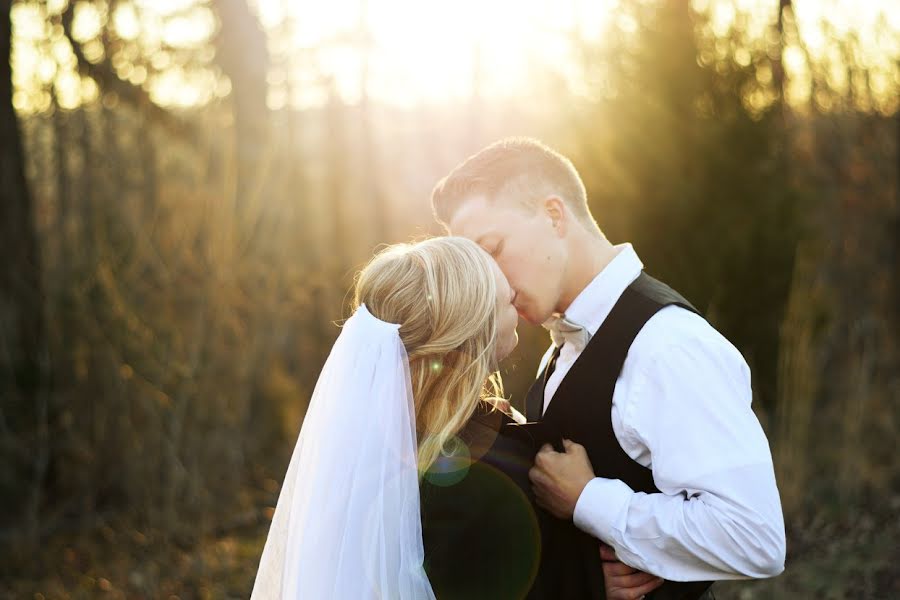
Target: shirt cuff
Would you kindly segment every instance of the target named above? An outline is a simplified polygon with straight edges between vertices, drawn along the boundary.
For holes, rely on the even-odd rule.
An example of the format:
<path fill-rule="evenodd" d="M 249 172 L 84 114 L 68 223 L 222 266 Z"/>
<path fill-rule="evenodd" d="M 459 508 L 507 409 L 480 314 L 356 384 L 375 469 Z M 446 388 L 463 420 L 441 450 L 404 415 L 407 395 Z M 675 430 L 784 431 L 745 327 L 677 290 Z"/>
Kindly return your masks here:
<path fill-rule="evenodd" d="M 577 500 L 573 515 L 573 522 L 578 528 L 610 545 L 620 540 L 627 518 L 627 511 L 630 500 L 634 493 L 632 489 L 622 481 L 597 477 L 588 483 Z"/>

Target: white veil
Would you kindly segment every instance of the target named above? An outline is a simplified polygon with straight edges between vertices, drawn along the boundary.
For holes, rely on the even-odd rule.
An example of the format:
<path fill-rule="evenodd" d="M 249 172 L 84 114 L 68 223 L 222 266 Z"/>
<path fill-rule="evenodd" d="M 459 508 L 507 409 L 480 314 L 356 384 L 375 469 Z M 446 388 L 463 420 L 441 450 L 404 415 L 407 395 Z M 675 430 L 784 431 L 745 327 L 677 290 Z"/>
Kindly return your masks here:
<path fill-rule="evenodd" d="M 378 320 L 362 304 L 344 324 L 319 377 L 280 492 L 252 592 L 252 600 L 434 599 L 434 595 L 423 568 L 423 548 L 420 514 L 414 408 L 407 355 L 399 335 L 399 325 Z"/>

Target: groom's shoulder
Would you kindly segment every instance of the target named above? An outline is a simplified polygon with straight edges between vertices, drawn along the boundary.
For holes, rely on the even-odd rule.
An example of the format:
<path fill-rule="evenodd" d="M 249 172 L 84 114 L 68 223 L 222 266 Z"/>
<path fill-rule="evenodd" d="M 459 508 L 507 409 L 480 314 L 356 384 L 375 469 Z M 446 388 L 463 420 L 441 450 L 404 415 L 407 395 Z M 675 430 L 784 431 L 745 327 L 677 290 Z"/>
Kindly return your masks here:
<path fill-rule="evenodd" d="M 630 356 L 634 355 L 647 357 L 676 348 L 689 349 L 694 348 L 710 350 L 743 362 L 743 358 L 730 341 L 709 322 L 699 314 L 676 305 L 670 305 L 662 308 L 649 319 L 636 337 L 629 352 Z"/>

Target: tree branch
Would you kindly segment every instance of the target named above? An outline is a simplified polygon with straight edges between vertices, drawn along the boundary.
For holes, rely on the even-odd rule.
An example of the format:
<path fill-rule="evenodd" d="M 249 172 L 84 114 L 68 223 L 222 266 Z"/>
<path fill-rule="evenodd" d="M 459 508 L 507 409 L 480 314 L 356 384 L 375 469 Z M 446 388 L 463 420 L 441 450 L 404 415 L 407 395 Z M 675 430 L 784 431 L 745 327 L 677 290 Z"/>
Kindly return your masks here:
<path fill-rule="evenodd" d="M 142 111 L 155 122 L 161 125 L 170 133 L 181 139 L 193 144 L 198 138 L 199 133 L 195 126 L 153 102 L 148 92 L 141 87 L 119 78 L 107 57 L 97 65 L 87 59 L 80 44 L 73 38 L 72 27 L 75 2 L 70 2 L 62 15 L 62 24 L 64 32 L 76 57 L 79 73 L 89 76 L 95 80 L 102 91 L 114 92 L 120 99 Z"/>

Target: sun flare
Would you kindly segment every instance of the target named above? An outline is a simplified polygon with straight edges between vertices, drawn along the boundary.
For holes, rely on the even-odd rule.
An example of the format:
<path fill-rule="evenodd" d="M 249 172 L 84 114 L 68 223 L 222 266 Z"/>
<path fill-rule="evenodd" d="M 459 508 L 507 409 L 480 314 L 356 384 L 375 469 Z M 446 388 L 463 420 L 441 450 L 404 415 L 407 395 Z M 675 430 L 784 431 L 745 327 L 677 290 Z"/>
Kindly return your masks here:
<path fill-rule="evenodd" d="M 530 71 L 541 64 L 565 62 L 568 48 L 563 39 L 568 33 L 580 28 L 597 36 L 616 7 L 616 0 L 579 0 L 560 4 L 537 0 L 459 0 L 453 3 L 409 0 L 340 0 L 328 3 L 293 3 L 286 5 L 279 0 L 257 0 L 261 21 L 271 30 L 286 23 L 293 25 L 289 47 L 316 52 L 323 69 L 334 75 L 342 95 L 350 101 L 358 99 L 363 92 L 376 99 L 407 105 L 419 102 L 457 101 L 476 95 L 501 96 L 521 88 Z"/>
<path fill-rule="evenodd" d="M 612 28 L 625 32 L 638 28 L 622 0 L 461 0 L 451 3 L 428 0 L 334 0 L 325 3 L 302 0 L 248 0 L 268 36 L 273 65 L 268 73 L 268 105 L 273 110 L 321 105 L 332 92 L 352 104 L 364 97 L 379 103 L 409 107 L 421 104 L 457 104 L 475 99 L 506 100 L 527 98 L 544 72 L 560 75 L 576 93 L 582 87 L 578 43 L 601 46 Z M 109 60 L 120 78 L 145 89 L 153 101 L 163 106 L 185 108 L 200 106 L 230 94 L 231 84 L 216 70 L 214 40 L 218 27 L 214 3 L 209 0 L 125 0 L 115 3 L 76 1 L 71 34 L 89 62 Z M 782 59 L 788 73 L 788 101 L 799 106 L 814 101 L 826 110 L 828 98 L 811 98 L 813 72 L 842 94 L 862 80 L 871 89 L 875 109 L 888 114 L 896 107 L 900 76 L 900 4 L 891 0 L 793 0 L 795 28 L 787 29 Z M 23 115 L 46 111 L 54 102 L 65 110 L 98 100 L 97 82 L 78 72 L 75 56 L 59 21 L 69 4 L 66 0 L 21 0 L 12 6 L 14 105 Z M 693 9 L 705 15 L 706 39 L 698 54 L 702 64 L 728 59 L 747 67 L 754 51 L 770 52 L 777 3 L 748 0 L 692 0 Z M 847 79 L 846 60 L 867 71 L 866 79 Z M 765 107 L 767 96 L 758 91 L 750 103 Z M 742 43 L 727 56 L 728 39 Z M 769 77 L 764 65 L 758 76 Z"/>

